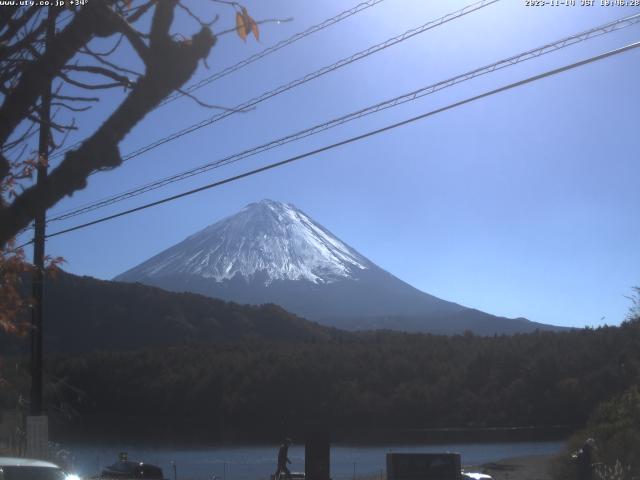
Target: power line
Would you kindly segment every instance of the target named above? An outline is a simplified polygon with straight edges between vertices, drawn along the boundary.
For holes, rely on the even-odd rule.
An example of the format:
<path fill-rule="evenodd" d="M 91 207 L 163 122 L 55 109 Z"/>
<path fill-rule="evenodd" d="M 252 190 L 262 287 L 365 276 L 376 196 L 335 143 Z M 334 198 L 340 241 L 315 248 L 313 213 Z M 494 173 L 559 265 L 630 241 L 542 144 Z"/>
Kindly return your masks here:
<path fill-rule="evenodd" d="M 415 28 L 408 30 L 401 34 L 347 57 L 304 76 L 246 101 L 241 104 L 165 137 L 123 156 L 123 162 L 129 160 L 157 147 L 212 124 L 233 114 L 253 107 L 260 103 L 312 80 L 378 52 L 426 31 L 495 3 L 500 0 L 481 0 Z M 65 150 L 61 150 L 58 154 L 64 153 L 74 145 Z M 95 170 L 92 174 L 97 173 Z"/>
<path fill-rule="evenodd" d="M 385 0 L 368 0 L 357 5 L 306 29 L 259 52 L 246 58 L 207 77 L 186 88 L 184 92 L 190 93 L 204 86 L 214 82 L 263 58 L 281 49 L 313 34 L 340 22 L 360 12 L 376 5 Z M 175 92 L 157 106 L 154 110 L 174 100 L 184 96 L 183 92 Z M 83 142 L 78 142 L 55 153 L 52 158 L 59 157 L 68 151 L 78 147 Z"/>
<path fill-rule="evenodd" d="M 148 151 L 210 125 L 241 111 L 249 109 L 267 100 L 322 76 L 367 57 L 373 54 L 395 45 L 415 36 L 493 4 L 500 0 L 480 0 L 461 9 L 412 29 L 340 60 L 288 83 L 282 85 L 244 102 L 228 110 L 219 113 L 211 117 L 158 140 L 125 155 L 122 161 L 127 161 Z"/>
<path fill-rule="evenodd" d="M 287 39 L 281 41 L 253 55 L 206 78 L 201 80 L 185 89 L 185 91 L 189 93 L 218 80 L 262 58 L 317 32 L 329 27 L 362 11 L 376 5 L 385 0 L 370 0 L 359 4 L 352 8 L 344 11 L 333 17 L 329 18 L 318 24 L 312 26 L 301 32 L 295 34 Z M 161 106 L 185 95 L 180 92 L 176 92 L 164 100 L 161 104 Z"/>
<path fill-rule="evenodd" d="M 239 152 L 206 164 L 150 183 L 65 212 L 60 213 L 50 219 L 51 222 L 63 220 L 107 206 L 162 187 L 175 182 L 186 179 L 272 149 L 307 137 L 374 113 L 406 103 L 474 78 L 517 64 L 589 39 L 640 23 L 640 13 L 604 24 L 524 52 L 436 83 L 331 120 L 252 148 Z"/>
<path fill-rule="evenodd" d="M 640 41 L 629 45 L 548 71 L 527 78 L 465 99 L 402 121 L 385 126 L 317 149 L 234 176 L 149 203 L 92 221 L 49 234 L 47 238 L 53 237 L 81 229 L 178 199 L 206 190 L 210 189 L 285 165 L 315 155 L 383 133 L 467 104 L 503 92 L 592 63 L 629 51 L 636 48 L 640 47 Z"/>
<path fill-rule="evenodd" d="M 160 146 L 203 128 L 241 111 L 245 111 L 267 100 L 329 73 L 360 60 L 415 36 L 471 13 L 498 2 L 500 0 L 480 0 L 463 8 L 400 34 L 385 41 L 370 47 L 290 82 L 281 85 L 260 95 L 210 117 L 197 123 L 159 139 L 123 156 L 123 161 L 130 160 Z"/>

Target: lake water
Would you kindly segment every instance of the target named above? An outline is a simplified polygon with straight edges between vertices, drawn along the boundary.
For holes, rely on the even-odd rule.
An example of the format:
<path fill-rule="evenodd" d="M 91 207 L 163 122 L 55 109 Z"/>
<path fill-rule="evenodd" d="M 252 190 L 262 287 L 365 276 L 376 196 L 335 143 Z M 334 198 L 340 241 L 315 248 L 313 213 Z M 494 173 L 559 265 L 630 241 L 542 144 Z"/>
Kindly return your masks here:
<path fill-rule="evenodd" d="M 176 464 L 178 480 L 211 480 L 214 474 L 217 480 L 265 480 L 275 471 L 278 444 L 254 446 L 222 446 L 182 449 L 137 447 L 133 446 L 120 448 L 77 446 L 67 447 L 72 454 L 75 473 L 90 475 L 96 474 L 105 466 L 115 462 L 120 451 L 128 452 L 130 461 L 143 461 L 160 466 L 169 480 L 174 478 L 172 462 Z M 336 480 L 349 480 L 356 476 L 380 475 L 385 470 L 386 452 L 456 452 L 461 454 L 463 465 L 476 465 L 511 457 L 530 455 L 559 453 L 564 445 L 562 441 L 544 441 L 539 442 L 483 443 L 454 443 L 448 444 L 367 446 L 339 444 L 331 444 L 331 477 Z M 292 462 L 291 471 L 304 471 L 304 445 L 293 445 L 288 454 Z"/>

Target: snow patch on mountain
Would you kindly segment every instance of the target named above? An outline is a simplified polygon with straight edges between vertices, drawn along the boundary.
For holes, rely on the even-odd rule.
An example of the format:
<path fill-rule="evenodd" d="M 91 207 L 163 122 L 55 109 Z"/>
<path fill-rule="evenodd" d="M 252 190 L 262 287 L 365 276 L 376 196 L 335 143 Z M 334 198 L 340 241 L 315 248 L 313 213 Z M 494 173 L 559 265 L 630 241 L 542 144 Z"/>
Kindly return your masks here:
<path fill-rule="evenodd" d="M 277 280 L 306 280 L 317 284 L 333 282 L 340 279 L 357 277 L 358 272 L 372 267 L 371 262 L 340 240 L 293 205 L 269 200 L 264 200 L 247 206 L 241 211 L 206 228 L 116 278 L 122 280 L 159 277 L 175 274 L 188 274 L 222 282 L 238 275 L 248 280 L 259 274 L 266 276 L 265 285 Z"/>

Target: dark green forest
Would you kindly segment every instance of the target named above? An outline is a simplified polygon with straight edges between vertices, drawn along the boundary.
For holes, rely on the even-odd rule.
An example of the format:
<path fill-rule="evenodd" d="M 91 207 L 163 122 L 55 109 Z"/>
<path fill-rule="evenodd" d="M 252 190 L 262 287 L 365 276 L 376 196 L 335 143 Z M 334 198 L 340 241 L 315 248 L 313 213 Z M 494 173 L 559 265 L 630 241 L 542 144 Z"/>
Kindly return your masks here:
<path fill-rule="evenodd" d="M 189 294 L 170 293 L 150 287 L 66 276 L 49 288 L 50 308 L 57 309 L 46 330 L 46 402 L 55 439 L 144 440 L 182 442 L 279 439 L 283 435 L 302 436 L 307 429 L 327 428 L 336 439 L 357 431 L 360 438 L 373 438 L 376 432 L 418 432 L 420 442 L 432 439 L 434 429 L 464 429 L 467 440 L 471 431 L 500 427 L 566 427 L 563 431 L 579 431 L 569 445 L 572 449 L 594 434 L 605 442 L 600 452 L 614 459 L 622 453 L 630 465 L 640 444 L 640 318 L 637 307 L 620 326 L 493 336 L 412 334 L 387 331 L 347 332 L 309 322 L 272 305 L 258 307 L 244 306 Z M 0 408 L 28 408 L 28 366 L 23 352 L 28 340 L 5 336 L 0 339 Z"/>
<path fill-rule="evenodd" d="M 599 404 L 624 392 L 639 380 L 640 368 L 640 321 L 626 321 L 622 326 L 559 332 L 543 332 L 510 336 L 480 337 L 469 334 L 449 337 L 432 335 L 377 332 L 326 339 L 311 339 L 292 344 L 253 340 L 216 346 L 186 345 L 121 352 L 109 351 L 50 358 L 47 367 L 51 383 L 49 404 L 69 414 L 64 428 L 84 430 L 92 425 L 118 432 L 128 431 L 181 434 L 199 439 L 216 439 L 225 432 L 241 432 L 248 438 L 270 432 L 295 431 L 315 422 L 334 430 L 383 428 L 404 429 L 450 427 L 563 426 L 582 427 Z"/>

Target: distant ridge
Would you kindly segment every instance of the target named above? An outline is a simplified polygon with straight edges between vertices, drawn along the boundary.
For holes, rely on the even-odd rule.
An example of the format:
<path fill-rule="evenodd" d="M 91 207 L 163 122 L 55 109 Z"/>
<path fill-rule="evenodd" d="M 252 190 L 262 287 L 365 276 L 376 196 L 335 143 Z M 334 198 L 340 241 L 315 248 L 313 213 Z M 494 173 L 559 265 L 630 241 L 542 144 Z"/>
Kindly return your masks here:
<path fill-rule="evenodd" d="M 50 352 L 85 352 L 95 350 L 131 350 L 146 347 L 172 346 L 186 344 L 217 345 L 255 340 L 290 343 L 329 340 L 335 334 L 334 330 L 300 318 L 273 304 L 258 306 L 240 305 L 191 293 L 176 293 L 145 285 L 100 280 L 61 272 L 53 279 L 47 280 L 45 292 L 45 351 Z M 24 343 L 25 339 L 0 332 L 0 351 L 6 351 Z M 27 283 L 24 291 L 30 291 Z"/>
<path fill-rule="evenodd" d="M 114 280 L 148 284 L 174 291 L 187 291 L 248 304 L 276 303 L 286 309 L 308 319 L 345 329 L 391 329 L 405 331 L 453 334 L 468 331 L 484 335 L 529 332 L 539 329 L 557 330 L 562 328 L 533 322 L 522 318 L 514 319 L 499 317 L 438 298 L 416 289 L 376 265 L 293 205 L 269 200 L 263 200 L 247 206 L 239 212 L 215 223 L 118 276 Z"/>

